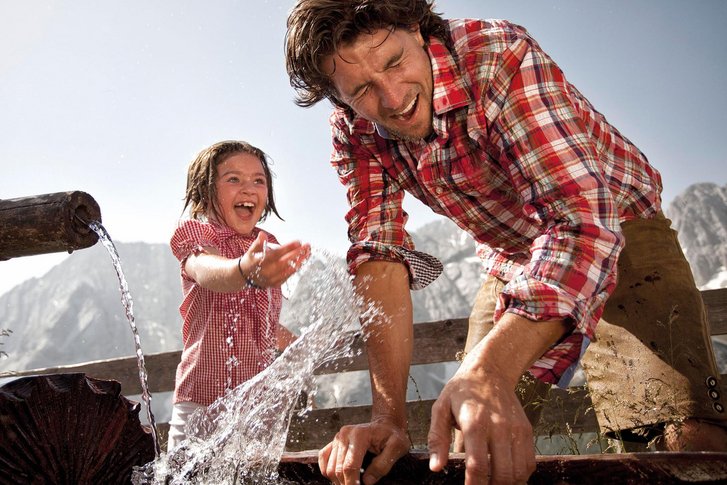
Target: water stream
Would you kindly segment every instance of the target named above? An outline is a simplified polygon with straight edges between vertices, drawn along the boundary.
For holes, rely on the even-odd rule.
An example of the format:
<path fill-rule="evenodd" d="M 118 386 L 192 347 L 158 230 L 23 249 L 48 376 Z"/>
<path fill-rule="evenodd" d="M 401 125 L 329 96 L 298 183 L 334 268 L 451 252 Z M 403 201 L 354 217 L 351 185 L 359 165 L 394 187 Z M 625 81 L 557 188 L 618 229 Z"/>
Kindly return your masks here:
<path fill-rule="evenodd" d="M 329 361 L 352 356 L 351 344 L 357 331 L 376 313 L 373 309 L 364 307 L 354 292 L 350 277 L 341 261 L 322 250 L 314 249 L 310 259 L 299 272 L 296 299 L 302 294 L 302 304 L 294 314 L 302 334 L 268 367 L 252 379 L 231 390 L 207 408 L 196 412 L 187 424 L 187 436 L 193 436 L 160 456 L 153 462 L 135 470 L 132 481 L 136 484 L 290 484 L 278 476 L 277 469 L 286 444 L 288 428 L 294 412 L 303 417 L 310 407 L 299 408 L 301 392 L 308 396 L 308 403 L 312 403 L 315 390 L 314 370 Z"/>
<path fill-rule="evenodd" d="M 148 375 L 146 370 L 144 357 L 133 311 L 133 302 L 121 264 L 120 257 L 114 244 L 109 235 L 101 223 L 94 221 L 88 224 L 91 229 L 99 236 L 99 239 L 110 254 L 119 282 L 122 303 L 132 332 L 139 372 L 139 376 L 142 392 L 142 399 L 146 407 L 148 421 L 150 425 L 155 449 L 155 456 L 159 456 L 161 452 L 156 427 L 156 423 L 151 405 L 152 397 L 148 387 Z"/>

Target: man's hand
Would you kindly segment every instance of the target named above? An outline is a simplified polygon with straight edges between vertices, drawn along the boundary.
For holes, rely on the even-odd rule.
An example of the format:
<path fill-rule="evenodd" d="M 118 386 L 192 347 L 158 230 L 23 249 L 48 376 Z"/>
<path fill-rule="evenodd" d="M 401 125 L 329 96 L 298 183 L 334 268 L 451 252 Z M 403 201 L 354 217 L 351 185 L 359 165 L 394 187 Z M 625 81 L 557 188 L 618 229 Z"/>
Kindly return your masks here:
<path fill-rule="evenodd" d="M 366 485 L 372 485 L 389 472 L 396 461 L 409 451 L 409 440 L 404 430 L 389 422 L 380 420 L 372 423 L 346 426 L 342 427 L 334 439 L 319 452 L 319 466 L 322 474 L 336 485 L 356 485 L 362 483 Z M 361 477 L 361 467 L 367 450 L 377 455 Z"/>
<path fill-rule="evenodd" d="M 498 483 L 524 483 L 535 469 L 535 457 L 532 428 L 513 389 L 495 376 L 487 375 L 481 370 L 468 367 L 465 363 L 444 388 L 432 409 L 432 419 L 428 438 L 430 453 L 430 470 L 438 472 L 447 464 L 452 428 L 456 427 L 462 431 L 464 441 L 466 472 L 465 484 Z"/>
<path fill-rule="evenodd" d="M 515 393 L 517 382 L 526 369 L 564 334 L 566 327 L 561 320 L 534 322 L 508 312 L 500 321 L 469 353 L 460 368 L 444 388 L 433 406 L 429 437 L 431 471 L 440 471 L 447 463 L 452 428 L 458 428 L 462 431 L 466 460 L 465 484 L 525 482 L 535 469 L 535 458 L 532 428 Z"/>
<path fill-rule="evenodd" d="M 372 386 L 372 419 L 370 423 L 343 427 L 332 441 L 319 452 L 319 464 L 322 474 L 337 485 L 358 485 L 362 481 L 364 485 L 374 484 L 391 470 L 394 463 L 408 451 L 410 444 L 406 433 L 407 421 L 405 398 L 413 338 L 412 308 L 409 287 L 408 270 L 403 264 L 385 261 L 368 261 L 358 268 L 354 282 L 356 289 L 366 302 L 379 309 L 375 318 L 363 325 Z M 376 455 L 361 478 L 361 467 L 367 450 Z"/>

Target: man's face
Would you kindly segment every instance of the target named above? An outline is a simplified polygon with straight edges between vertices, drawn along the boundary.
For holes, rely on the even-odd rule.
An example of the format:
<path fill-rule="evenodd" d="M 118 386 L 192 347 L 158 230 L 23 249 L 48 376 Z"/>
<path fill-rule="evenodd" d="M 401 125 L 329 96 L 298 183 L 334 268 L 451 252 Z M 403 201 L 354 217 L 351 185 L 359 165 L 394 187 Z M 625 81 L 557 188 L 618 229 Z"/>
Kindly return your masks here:
<path fill-rule="evenodd" d="M 331 79 L 341 101 L 352 108 L 357 114 L 383 127 L 390 133 L 404 140 L 416 140 L 424 138 L 432 132 L 432 102 L 433 84 L 430 60 L 424 48 L 424 41 L 417 27 L 415 30 L 397 29 L 393 31 L 379 29 L 370 34 L 361 34 L 352 43 L 339 47 L 337 51 L 324 59 L 322 67 L 328 72 L 332 72 Z"/>

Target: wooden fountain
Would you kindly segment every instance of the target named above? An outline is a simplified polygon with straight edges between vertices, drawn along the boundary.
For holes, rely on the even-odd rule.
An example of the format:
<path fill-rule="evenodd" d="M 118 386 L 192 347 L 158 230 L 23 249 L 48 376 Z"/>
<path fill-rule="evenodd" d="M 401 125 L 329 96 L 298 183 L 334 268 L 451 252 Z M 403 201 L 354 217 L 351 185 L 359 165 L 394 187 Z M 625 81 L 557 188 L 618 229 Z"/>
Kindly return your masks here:
<path fill-rule="evenodd" d="M 144 465 L 156 457 L 151 430 L 139 423 L 140 404 L 122 397 L 119 381 L 94 379 L 82 373 L 65 373 L 52 375 L 23 377 L 0 386 L 0 484 L 129 484 L 134 466 Z M 87 223 L 102 220 L 99 206 L 89 194 L 79 191 L 46 194 L 0 201 L 0 261 L 18 257 L 58 252 L 68 252 L 93 246 L 99 238 Z"/>

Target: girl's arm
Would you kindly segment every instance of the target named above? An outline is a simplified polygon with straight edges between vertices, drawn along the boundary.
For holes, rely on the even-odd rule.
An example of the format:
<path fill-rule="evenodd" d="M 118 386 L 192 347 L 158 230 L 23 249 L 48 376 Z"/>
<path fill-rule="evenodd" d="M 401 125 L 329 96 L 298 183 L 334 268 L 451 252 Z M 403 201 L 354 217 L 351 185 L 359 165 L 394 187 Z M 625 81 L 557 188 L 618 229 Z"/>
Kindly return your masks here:
<path fill-rule="evenodd" d="M 226 258 L 218 254 L 215 248 L 205 248 L 204 252 L 190 255 L 185 262 L 185 271 L 189 277 L 202 287 L 217 292 L 232 292 L 241 290 L 247 284 L 237 267 L 237 259 Z"/>
<path fill-rule="evenodd" d="M 218 292 L 234 292 L 245 288 L 251 283 L 260 287 L 278 287 L 293 274 L 300 267 L 310 254 L 310 246 L 296 241 L 264 251 L 265 237 L 262 232 L 246 253 L 239 259 L 222 257 L 215 248 L 207 248 L 202 252 L 190 255 L 185 262 L 185 270 L 187 275 L 203 287 Z"/>

